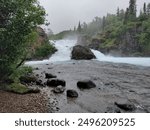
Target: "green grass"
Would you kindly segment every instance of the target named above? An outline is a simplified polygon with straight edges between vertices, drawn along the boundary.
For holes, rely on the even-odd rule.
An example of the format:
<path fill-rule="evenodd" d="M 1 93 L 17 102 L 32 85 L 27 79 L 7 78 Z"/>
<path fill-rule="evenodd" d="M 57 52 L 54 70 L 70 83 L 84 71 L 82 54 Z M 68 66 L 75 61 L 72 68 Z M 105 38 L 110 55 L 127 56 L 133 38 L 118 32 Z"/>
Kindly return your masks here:
<path fill-rule="evenodd" d="M 9 79 L 13 80 L 15 82 L 20 82 L 19 78 L 22 76 L 29 74 L 31 74 L 33 71 L 32 67 L 24 66 L 22 66 L 20 67 L 13 72 L 10 76 Z"/>
<path fill-rule="evenodd" d="M 7 86 L 7 91 L 8 91 L 20 94 L 25 94 L 29 92 L 30 90 L 28 87 L 20 83 L 13 83 Z"/>

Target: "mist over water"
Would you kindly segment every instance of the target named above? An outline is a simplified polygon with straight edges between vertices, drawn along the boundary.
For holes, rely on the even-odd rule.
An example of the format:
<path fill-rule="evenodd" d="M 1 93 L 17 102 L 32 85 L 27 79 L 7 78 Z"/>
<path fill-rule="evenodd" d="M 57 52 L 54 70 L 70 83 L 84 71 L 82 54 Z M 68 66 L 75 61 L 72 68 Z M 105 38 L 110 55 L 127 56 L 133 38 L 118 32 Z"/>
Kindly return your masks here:
<path fill-rule="evenodd" d="M 75 47 L 76 41 L 77 40 L 68 40 L 64 39 L 66 40 L 59 40 L 55 42 L 54 43 L 54 44 L 58 51 L 54 54 L 49 59 L 40 61 L 33 61 L 27 62 L 24 64 L 29 65 L 40 64 L 55 63 L 62 62 L 71 61 L 71 52 L 74 45 Z M 136 65 L 146 66 L 150 66 L 150 58 L 140 57 L 119 57 L 107 56 L 100 52 L 96 50 L 91 49 L 94 54 L 95 54 L 96 58 L 96 60 L 101 61 L 117 63 L 124 63 Z"/>

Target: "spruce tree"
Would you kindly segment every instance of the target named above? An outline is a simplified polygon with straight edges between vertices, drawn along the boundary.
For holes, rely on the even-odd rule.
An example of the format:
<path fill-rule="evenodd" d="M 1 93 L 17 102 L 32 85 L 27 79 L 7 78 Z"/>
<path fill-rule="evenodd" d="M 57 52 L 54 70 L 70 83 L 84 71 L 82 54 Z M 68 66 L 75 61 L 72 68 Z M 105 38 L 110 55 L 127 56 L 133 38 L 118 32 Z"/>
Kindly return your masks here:
<path fill-rule="evenodd" d="M 130 13 L 129 12 L 129 8 L 127 8 L 125 14 L 124 20 L 124 24 L 126 24 L 128 22 Z"/>
<path fill-rule="evenodd" d="M 117 17 L 121 16 L 120 15 L 120 10 L 118 6 L 117 11 Z"/>
<path fill-rule="evenodd" d="M 136 16 L 136 0 L 130 0 L 129 5 L 129 10 L 130 20 L 135 20 Z"/>
<path fill-rule="evenodd" d="M 104 16 L 102 20 L 102 27 L 103 31 L 104 31 L 106 24 L 106 17 Z"/>
<path fill-rule="evenodd" d="M 143 10 L 145 16 L 147 14 L 146 3 L 144 3 Z"/>
<path fill-rule="evenodd" d="M 147 6 L 147 15 L 150 16 L 150 2 Z"/>
<path fill-rule="evenodd" d="M 77 30 L 80 34 L 82 30 L 80 20 L 78 26 Z"/>

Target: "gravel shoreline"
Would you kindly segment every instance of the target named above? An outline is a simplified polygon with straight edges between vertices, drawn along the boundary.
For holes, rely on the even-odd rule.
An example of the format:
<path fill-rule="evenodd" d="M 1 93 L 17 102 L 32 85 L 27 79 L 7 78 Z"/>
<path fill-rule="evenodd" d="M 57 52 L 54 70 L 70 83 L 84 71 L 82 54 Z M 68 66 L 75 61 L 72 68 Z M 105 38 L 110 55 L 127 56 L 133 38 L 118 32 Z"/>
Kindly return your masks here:
<path fill-rule="evenodd" d="M 29 94 L 21 95 L 9 92 L 1 91 L 0 89 L 0 113 L 44 113 L 48 112 L 48 105 L 47 100 L 45 95 L 40 93 L 36 94 Z"/>

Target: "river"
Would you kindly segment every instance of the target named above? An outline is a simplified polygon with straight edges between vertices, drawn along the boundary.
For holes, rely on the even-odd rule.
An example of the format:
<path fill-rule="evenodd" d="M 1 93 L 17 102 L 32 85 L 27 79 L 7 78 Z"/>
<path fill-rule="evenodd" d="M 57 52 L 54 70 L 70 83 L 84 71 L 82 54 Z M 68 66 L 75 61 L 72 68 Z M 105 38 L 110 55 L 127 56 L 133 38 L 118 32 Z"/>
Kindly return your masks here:
<path fill-rule="evenodd" d="M 120 108 L 116 107 L 115 102 L 120 102 L 133 104 L 137 108 L 131 112 L 150 112 L 150 85 L 149 87 L 150 82 L 149 77 L 150 79 L 150 58 L 146 58 L 132 57 L 133 58 L 125 57 L 118 57 L 106 56 L 100 52 L 96 51 L 97 50 L 92 50 L 96 57 L 96 59 L 92 60 L 81 60 L 79 61 L 71 60 L 71 55 L 72 47 L 76 45 L 76 40 L 59 40 L 54 43 L 58 51 L 49 58 L 49 59 L 41 61 L 34 61 L 26 62 L 26 65 L 31 65 L 34 69 L 34 74 L 38 76 L 39 80 L 41 80 L 44 85 L 47 81 L 45 77 L 45 73 L 56 75 L 58 79 L 62 79 L 62 80 L 66 81 L 65 91 L 61 94 L 57 94 L 53 93 L 53 87 L 48 87 L 47 85 L 44 87 L 36 86 L 41 89 L 41 91 L 47 94 L 48 98 L 49 108 L 49 112 L 70 113 L 81 113 L 85 112 L 100 113 L 109 112 L 107 113 L 114 112 L 130 112 L 119 109 Z M 80 90 L 77 86 L 77 82 L 82 80 L 91 80 L 96 84 L 96 88 L 88 90 Z M 66 92 L 71 89 L 75 90 L 79 94 L 78 98 L 68 98 Z M 125 64 L 119 64 L 121 63 L 127 63 Z"/>
<path fill-rule="evenodd" d="M 54 43 L 55 47 L 59 50 L 48 59 L 40 61 L 32 61 L 26 62 L 27 65 L 42 64 L 52 63 L 61 62 L 59 63 L 66 61 L 71 61 L 71 51 L 73 46 L 75 46 L 76 42 L 76 40 L 59 40 L 55 42 Z M 123 63 L 136 65 L 145 66 L 150 66 L 150 58 L 142 57 L 119 57 L 107 56 L 100 52 L 96 50 L 91 49 L 93 50 L 91 51 L 95 54 L 97 62 L 98 61 L 112 62 L 117 63 Z"/>

